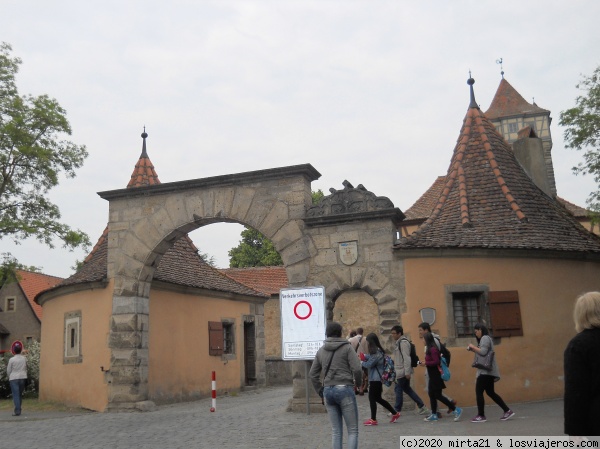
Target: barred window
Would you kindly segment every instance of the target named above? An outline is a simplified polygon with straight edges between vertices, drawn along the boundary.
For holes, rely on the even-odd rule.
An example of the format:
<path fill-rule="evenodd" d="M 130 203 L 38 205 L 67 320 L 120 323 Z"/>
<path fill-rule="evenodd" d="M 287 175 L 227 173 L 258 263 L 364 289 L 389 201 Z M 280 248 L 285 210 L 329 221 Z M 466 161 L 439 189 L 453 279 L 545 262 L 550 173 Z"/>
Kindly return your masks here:
<path fill-rule="evenodd" d="M 484 321 L 483 318 L 483 292 L 456 292 L 452 294 L 454 318 L 456 337 L 467 337 L 472 335 L 474 325 L 478 322 Z"/>

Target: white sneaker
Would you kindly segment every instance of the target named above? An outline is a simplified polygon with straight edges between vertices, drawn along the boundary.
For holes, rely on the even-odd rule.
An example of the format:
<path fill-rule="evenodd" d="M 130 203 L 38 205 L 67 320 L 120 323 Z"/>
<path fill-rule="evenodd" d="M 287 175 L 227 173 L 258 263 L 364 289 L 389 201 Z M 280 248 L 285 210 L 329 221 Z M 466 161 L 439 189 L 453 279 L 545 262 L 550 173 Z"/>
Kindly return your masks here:
<path fill-rule="evenodd" d="M 430 413 L 430 411 L 424 404 L 423 407 L 422 407 L 418 410 L 418 414 L 421 415 L 429 415 Z"/>

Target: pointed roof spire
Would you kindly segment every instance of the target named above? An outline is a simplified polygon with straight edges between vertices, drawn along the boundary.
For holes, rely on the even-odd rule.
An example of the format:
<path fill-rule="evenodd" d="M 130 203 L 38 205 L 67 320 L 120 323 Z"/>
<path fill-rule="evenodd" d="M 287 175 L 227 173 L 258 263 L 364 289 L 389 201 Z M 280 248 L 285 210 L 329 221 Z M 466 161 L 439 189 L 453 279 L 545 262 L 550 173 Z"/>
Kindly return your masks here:
<path fill-rule="evenodd" d="M 501 72 L 501 78 L 504 79 L 504 71 L 502 66 L 503 60 L 503 58 L 500 58 L 496 60 L 497 65 L 498 64 L 500 64 Z"/>
<path fill-rule="evenodd" d="M 530 104 L 522 97 L 506 79 L 502 79 L 490 106 L 485 113 L 486 117 L 492 120 L 518 115 L 544 113 L 549 113 L 549 111 L 538 106 L 534 103 Z"/>
<path fill-rule="evenodd" d="M 475 81 L 471 76 L 471 71 L 469 71 L 469 78 L 467 82 L 467 83 L 470 87 L 470 103 L 469 108 L 475 108 L 479 109 L 479 107 L 475 100 L 474 91 L 473 84 L 474 86 Z"/>
<path fill-rule="evenodd" d="M 153 165 L 148 156 L 146 149 L 146 139 L 148 136 L 144 125 L 144 130 L 141 136 L 143 139 L 142 152 L 138 161 L 136 164 L 130 180 L 127 186 L 127 188 L 139 187 L 151 185 L 161 184 Z"/>
<path fill-rule="evenodd" d="M 510 146 L 478 107 L 473 106 L 473 96 L 468 110 L 445 177 L 438 185 L 439 196 L 426 221 L 412 234 L 404 238 L 396 245 L 395 249 L 431 249 L 435 248 L 472 249 L 508 249 L 521 250 L 528 249 L 558 251 L 591 252 L 600 258 L 600 239 L 585 229 L 554 200 L 537 187 L 518 162 Z M 471 78 L 469 84 L 472 90 Z"/>
<path fill-rule="evenodd" d="M 146 132 L 145 126 L 144 125 L 144 130 L 141 136 L 143 139 L 142 153 L 140 157 L 144 157 L 147 158 L 148 156 L 146 150 L 146 139 L 148 136 L 148 134 Z"/>

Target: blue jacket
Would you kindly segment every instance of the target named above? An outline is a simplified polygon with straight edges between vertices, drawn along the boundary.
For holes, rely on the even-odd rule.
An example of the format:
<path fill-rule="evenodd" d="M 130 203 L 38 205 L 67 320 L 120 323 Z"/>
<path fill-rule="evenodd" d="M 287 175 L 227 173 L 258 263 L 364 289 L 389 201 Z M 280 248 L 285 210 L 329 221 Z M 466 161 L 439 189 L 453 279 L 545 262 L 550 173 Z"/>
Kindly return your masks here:
<path fill-rule="evenodd" d="M 368 381 L 381 381 L 381 374 L 383 374 L 384 364 L 384 353 L 378 348 L 376 354 L 365 354 L 366 359 L 361 366 L 368 369 Z"/>

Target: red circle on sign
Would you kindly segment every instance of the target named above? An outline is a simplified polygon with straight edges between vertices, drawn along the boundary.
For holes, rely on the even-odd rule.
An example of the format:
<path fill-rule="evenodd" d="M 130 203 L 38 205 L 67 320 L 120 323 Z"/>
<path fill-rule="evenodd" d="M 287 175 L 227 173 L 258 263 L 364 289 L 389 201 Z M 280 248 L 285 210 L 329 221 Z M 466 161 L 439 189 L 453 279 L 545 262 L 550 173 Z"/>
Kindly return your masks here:
<path fill-rule="evenodd" d="M 301 320 L 304 320 L 310 317 L 312 313 L 312 307 L 309 302 L 305 301 L 299 301 L 294 307 L 294 313 L 297 318 Z M 302 304 L 306 304 L 307 305 L 309 309 L 308 314 L 304 316 L 300 316 L 297 311 L 298 306 Z"/>

